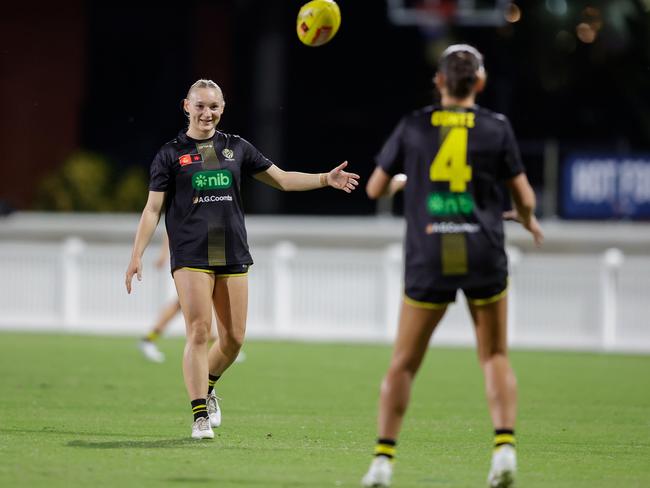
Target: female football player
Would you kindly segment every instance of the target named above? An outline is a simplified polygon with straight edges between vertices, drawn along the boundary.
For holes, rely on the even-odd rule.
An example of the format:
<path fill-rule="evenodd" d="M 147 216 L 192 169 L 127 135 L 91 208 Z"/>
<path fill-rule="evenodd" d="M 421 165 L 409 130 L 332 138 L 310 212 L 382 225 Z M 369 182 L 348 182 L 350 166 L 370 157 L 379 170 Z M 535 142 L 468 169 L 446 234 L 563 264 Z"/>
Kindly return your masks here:
<path fill-rule="evenodd" d="M 381 386 L 378 422 L 378 438 L 373 461 L 362 481 L 363 486 L 390 486 L 397 440 L 408 403 L 412 383 L 425 354 L 432 334 L 459 289 L 464 291 L 475 327 L 479 361 L 483 371 L 489 409 L 495 431 L 494 450 L 488 480 L 490 486 L 506 487 L 511 485 L 516 467 L 514 427 L 516 412 L 516 382 L 507 354 L 507 293 L 508 273 L 502 219 L 503 200 L 500 185 L 505 182 L 511 193 L 521 223 L 532 235 L 538 245 L 544 236 L 534 214 L 535 195 L 526 177 L 513 131 L 506 117 L 475 105 L 476 95 L 483 89 L 486 79 L 482 55 L 470 45 L 455 45 L 445 49 L 434 82 L 441 95 L 441 103 L 414 112 L 402 118 L 377 157 L 377 166 L 367 184 L 367 194 L 372 199 L 404 187 L 404 211 L 407 224 L 405 243 L 405 287 L 398 332 L 390 365 Z"/>
<path fill-rule="evenodd" d="M 182 104 L 190 124 L 174 139 L 163 146 L 153 160 L 150 173 L 149 195 L 136 233 L 131 259 L 126 272 L 126 289 L 130 294 L 133 275 L 141 281 L 142 270 L 141 258 L 157 225 L 164 205 L 166 226 L 170 242 L 171 269 L 186 325 L 186 343 L 183 361 L 183 373 L 194 416 L 191 437 L 196 438 L 214 438 L 211 425 L 219 425 L 221 418 L 213 385 L 236 358 L 244 340 L 247 310 L 248 288 L 247 271 L 253 262 L 248 247 L 240 189 L 241 179 L 246 175 L 253 176 L 260 181 L 283 191 L 305 191 L 329 186 L 349 193 L 357 187 L 359 176 L 345 171 L 346 161 L 327 173 L 315 174 L 283 171 L 260 153 L 255 147 L 243 138 L 216 130 L 226 104 L 220 87 L 211 80 L 198 80 L 190 88 Z M 218 341 L 208 349 L 208 342 L 213 305 L 216 312 Z"/>

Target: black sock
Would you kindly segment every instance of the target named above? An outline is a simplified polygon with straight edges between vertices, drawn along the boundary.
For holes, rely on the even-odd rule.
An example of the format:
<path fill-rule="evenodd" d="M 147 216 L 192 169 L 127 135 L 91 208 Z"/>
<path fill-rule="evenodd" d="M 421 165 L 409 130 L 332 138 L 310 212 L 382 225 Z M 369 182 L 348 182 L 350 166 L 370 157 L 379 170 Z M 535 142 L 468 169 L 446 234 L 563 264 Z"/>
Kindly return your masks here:
<path fill-rule="evenodd" d="M 515 440 L 514 429 L 495 429 L 494 446 L 495 448 L 499 447 L 503 445 L 510 445 L 514 448 L 516 443 Z"/>
<path fill-rule="evenodd" d="M 212 392 L 215 384 L 220 377 L 220 375 L 216 376 L 209 374 L 209 380 L 208 384 L 209 384 L 208 390 L 208 394 L 209 396 Z"/>
<path fill-rule="evenodd" d="M 191 401 L 192 410 L 194 417 L 194 421 L 201 417 L 207 418 L 208 416 L 206 404 L 206 400 L 204 398 Z"/>
<path fill-rule="evenodd" d="M 392 439 L 378 438 L 374 453 L 375 457 L 383 456 L 391 460 L 395 457 L 396 451 L 396 441 Z"/>

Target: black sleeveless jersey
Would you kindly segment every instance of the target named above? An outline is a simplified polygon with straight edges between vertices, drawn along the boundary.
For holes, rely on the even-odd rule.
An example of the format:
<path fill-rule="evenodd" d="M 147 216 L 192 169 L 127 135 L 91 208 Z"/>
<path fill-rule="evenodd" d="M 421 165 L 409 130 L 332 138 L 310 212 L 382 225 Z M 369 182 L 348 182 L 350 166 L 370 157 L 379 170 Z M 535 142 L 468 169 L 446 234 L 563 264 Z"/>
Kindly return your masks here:
<path fill-rule="evenodd" d="M 194 140 L 183 132 L 162 147 L 151 164 L 149 190 L 166 192 L 165 207 L 165 219 L 170 245 L 171 271 L 180 267 L 209 266 L 221 266 L 253 263 L 248 247 L 240 189 L 241 178 L 245 175 L 253 175 L 269 168 L 273 163 L 265 157 L 251 144 L 241 137 L 217 131 L 212 138 L 204 140 Z"/>
<path fill-rule="evenodd" d="M 405 173 L 408 178 L 404 193 L 404 210 L 407 226 L 405 249 L 407 281 L 418 281 L 418 275 L 430 283 L 433 278 L 442 290 L 482 286 L 494 280 L 496 274 L 507 273 L 507 260 L 504 248 L 504 235 L 502 219 L 503 199 L 502 182 L 520 174 L 524 169 L 513 131 L 507 117 L 477 106 L 470 109 L 429 106 L 403 117 L 384 145 L 376 160 L 377 164 L 390 175 Z"/>

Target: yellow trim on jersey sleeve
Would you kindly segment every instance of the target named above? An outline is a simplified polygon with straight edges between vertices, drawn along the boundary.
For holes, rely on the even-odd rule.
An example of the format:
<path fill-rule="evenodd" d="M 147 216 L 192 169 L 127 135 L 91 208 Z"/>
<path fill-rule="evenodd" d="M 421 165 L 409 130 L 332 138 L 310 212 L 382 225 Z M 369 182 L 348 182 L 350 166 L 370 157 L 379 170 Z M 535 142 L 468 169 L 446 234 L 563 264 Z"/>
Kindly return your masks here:
<path fill-rule="evenodd" d="M 432 310 L 440 310 L 446 308 L 449 304 L 454 302 L 435 303 L 418 301 L 411 298 L 406 295 L 404 295 L 403 299 L 405 303 L 414 307 Z"/>

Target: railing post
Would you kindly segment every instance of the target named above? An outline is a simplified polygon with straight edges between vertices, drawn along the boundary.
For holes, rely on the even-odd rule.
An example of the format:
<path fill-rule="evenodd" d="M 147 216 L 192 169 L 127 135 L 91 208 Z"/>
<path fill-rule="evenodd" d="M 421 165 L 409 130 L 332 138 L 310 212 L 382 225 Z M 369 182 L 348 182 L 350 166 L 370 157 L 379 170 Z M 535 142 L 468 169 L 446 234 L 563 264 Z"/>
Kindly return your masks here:
<path fill-rule="evenodd" d="M 542 206 L 543 216 L 548 219 L 557 216 L 557 211 L 559 172 L 559 146 L 557 140 L 553 139 L 545 140 L 543 153 L 544 165 L 544 173 L 543 177 L 544 185 L 544 190 L 542 200 Z"/>
<path fill-rule="evenodd" d="M 601 331 L 602 347 L 605 350 L 611 350 L 616 346 L 617 338 L 618 304 L 618 281 L 620 269 L 624 261 L 624 255 L 620 249 L 615 248 L 611 248 L 606 250 L 602 257 L 601 276 L 601 287 L 602 327 Z"/>
<path fill-rule="evenodd" d="M 395 337 L 398 325 L 399 311 L 403 293 L 402 258 L 402 244 L 389 244 L 385 249 L 383 257 L 384 302 L 385 321 L 383 339 L 391 340 Z"/>
<path fill-rule="evenodd" d="M 523 254 L 520 249 L 514 246 L 506 246 L 506 252 L 508 256 L 509 268 L 508 297 L 507 333 L 508 335 L 508 344 L 513 344 L 516 336 L 516 331 L 518 322 L 517 313 L 516 284 L 515 271 L 521 262 L 523 257 Z"/>
<path fill-rule="evenodd" d="M 288 241 L 281 241 L 274 246 L 272 253 L 272 263 L 273 301 L 273 319 L 275 332 L 281 334 L 292 331 L 291 303 L 292 291 L 291 261 L 295 258 L 297 251 L 296 245 Z"/>
<path fill-rule="evenodd" d="M 75 236 L 67 239 L 63 242 L 62 251 L 62 312 L 63 326 L 64 330 L 73 328 L 79 322 L 80 302 L 80 281 L 79 258 L 85 247 L 85 242 Z"/>

